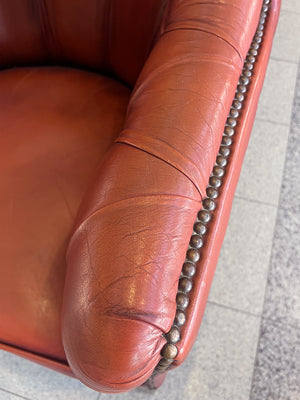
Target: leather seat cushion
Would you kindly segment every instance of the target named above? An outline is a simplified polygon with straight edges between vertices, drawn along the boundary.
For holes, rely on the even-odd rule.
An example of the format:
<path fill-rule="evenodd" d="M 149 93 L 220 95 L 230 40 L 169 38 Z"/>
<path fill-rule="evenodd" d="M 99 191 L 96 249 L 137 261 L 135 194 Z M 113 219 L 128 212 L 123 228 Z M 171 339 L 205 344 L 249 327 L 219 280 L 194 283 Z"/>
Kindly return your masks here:
<path fill-rule="evenodd" d="M 0 283 L 0 341 L 21 348 L 56 359 L 66 361 L 61 338 L 61 308 L 66 264 L 65 258 L 68 242 L 79 205 L 88 186 L 96 175 L 98 165 L 122 128 L 130 93 L 126 87 L 109 78 L 79 70 L 55 67 L 10 69 L 0 72 L 0 257 L 1 278 Z"/>

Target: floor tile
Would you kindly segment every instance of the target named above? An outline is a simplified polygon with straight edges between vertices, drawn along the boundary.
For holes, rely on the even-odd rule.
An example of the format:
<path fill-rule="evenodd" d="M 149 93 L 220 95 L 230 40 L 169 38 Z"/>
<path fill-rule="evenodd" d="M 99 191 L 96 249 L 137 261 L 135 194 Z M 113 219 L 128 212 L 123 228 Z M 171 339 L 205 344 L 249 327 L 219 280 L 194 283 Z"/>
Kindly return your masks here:
<path fill-rule="evenodd" d="M 77 400 L 96 400 L 98 393 L 86 387 L 76 380 L 50 370 L 11 354 L 0 350 L 0 388 L 34 400 L 64 400 L 68 399 Z"/>
<path fill-rule="evenodd" d="M 276 207 L 260 204 L 237 198 L 235 198 L 232 209 L 230 220 L 221 251 L 216 272 L 210 293 L 209 300 L 216 303 L 250 312 L 259 315 L 262 311 L 264 295 L 272 243 L 273 233 L 276 216 Z"/>
<path fill-rule="evenodd" d="M 289 125 L 290 121 L 293 99 L 295 83 L 296 83 L 297 69 L 297 65 L 292 63 L 270 59 L 268 66 L 264 85 L 262 91 L 258 106 L 257 115 L 258 118 L 270 121 Z"/>
<path fill-rule="evenodd" d="M 191 355 L 188 366 L 190 370 L 186 374 L 186 382 L 185 387 L 189 394 L 185 397 L 190 399 L 213 400 L 217 400 L 248 399 L 251 385 L 252 365 L 254 361 L 258 332 L 259 318 L 208 304 L 203 323 L 199 333 L 197 343 Z M 199 388 L 198 392 L 194 390 L 197 384 Z"/>
<path fill-rule="evenodd" d="M 286 209 L 282 207 L 279 211 L 274 240 L 271 262 L 271 266 L 268 279 L 264 309 L 264 316 L 283 323 L 288 323 L 300 327 L 300 229 L 300 205 L 296 208 Z"/>
<path fill-rule="evenodd" d="M 261 334 L 258 351 L 258 356 L 255 367 L 253 379 L 253 383 L 250 400 L 299 400 L 300 396 L 300 330 L 285 324 L 273 323 L 263 318 Z"/>
<path fill-rule="evenodd" d="M 299 0 L 283 0 L 282 2 L 281 9 L 281 13 L 283 10 L 287 10 L 296 13 L 300 14 L 300 4 Z M 300 20 L 300 16 L 299 14 L 299 18 Z"/>
<path fill-rule="evenodd" d="M 0 400 L 30 400 L 30 399 L 16 395 L 12 393 L 4 391 L 0 389 Z"/>
<path fill-rule="evenodd" d="M 264 309 L 264 316 L 285 323 L 300 327 L 300 177 L 299 170 L 300 148 L 300 70 L 299 68 L 298 82 L 292 115 L 291 130 L 288 143 L 285 168 L 283 176 L 283 182 L 278 215 L 276 224 L 273 248 Z"/>
<path fill-rule="evenodd" d="M 245 158 L 236 192 L 236 195 L 248 199 L 256 200 L 277 206 L 278 204 L 281 185 L 281 180 L 284 167 L 286 149 L 289 131 L 289 126 L 272 123 L 256 119 L 254 124 Z"/>
<path fill-rule="evenodd" d="M 257 341 L 257 337 L 259 326 L 259 318 L 208 304 L 202 325 L 196 341 L 188 358 L 183 365 L 174 370 L 169 372 L 163 385 L 156 391 L 150 392 L 151 400 L 165 399 L 180 400 L 184 399 L 195 400 L 248 400 L 251 386 L 251 379 Z M 99 400 L 143 400 L 150 394 L 141 388 L 129 393 L 121 395 L 110 395 L 100 394 Z"/>
<path fill-rule="evenodd" d="M 285 11 L 283 8 L 280 13 L 279 20 L 276 32 L 274 39 L 273 44 L 271 55 L 272 58 L 298 63 L 300 54 L 300 32 L 299 15 L 298 15 L 291 11 Z"/>
<path fill-rule="evenodd" d="M 291 124 L 291 128 L 288 140 L 288 144 L 287 148 L 285 169 L 282 184 L 282 206 L 295 207 L 299 204 L 300 194 L 300 177 L 299 170 L 300 148 L 300 67 L 299 65 L 297 84 L 295 92 L 294 103 L 292 113 Z"/>

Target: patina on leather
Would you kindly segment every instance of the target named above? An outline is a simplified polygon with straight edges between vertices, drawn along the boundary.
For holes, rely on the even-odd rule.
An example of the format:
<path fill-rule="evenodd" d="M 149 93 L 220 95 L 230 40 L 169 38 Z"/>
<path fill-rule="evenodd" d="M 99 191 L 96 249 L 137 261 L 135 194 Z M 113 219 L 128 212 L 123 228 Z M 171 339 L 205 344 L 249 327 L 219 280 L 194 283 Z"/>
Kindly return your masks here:
<path fill-rule="evenodd" d="M 0 339 L 2 348 L 76 377 L 95 390 L 107 392 L 122 392 L 143 384 L 151 375 L 162 358 L 172 358 L 172 366 L 179 365 L 189 353 L 200 325 L 219 252 L 227 224 L 234 192 L 254 118 L 279 12 L 280 0 L 269 2 L 263 39 L 233 138 L 223 132 L 230 113 L 245 60 L 261 16 L 262 1 L 234 0 L 217 1 L 173 0 L 76 0 L 70 4 L 61 0 L 3 1 L 0 8 L 1 29 L 0 116 L 0 219 L 2 224 L 0 246 L 2 261 L 0 288 Z M 207 217 L 199 209 L 212 207 L 205 197 L 208 184 L 212 195 L 219 178 L 223 183 L 202 244 L 193 234 L 201 233 L 201 223 L 195 222 L 197 216 Z M 219 152 L 221 143 L 228 147 L 232 153 L 228 157 L 225 175 L 218 176 L 223 167 Z M 193 276 L 192 286 L 181 278 L 182 271 Z M 175 328 L 183 320 L 179 339 Z M 194 249 L 199 245 L 201 249 L 200 261 Z M 174 340 L 177 346 L 163 349 Z M 192 265 L 184 264 L 188 253 Z M 192 239 L 194 247 L 188 251 Z"/>

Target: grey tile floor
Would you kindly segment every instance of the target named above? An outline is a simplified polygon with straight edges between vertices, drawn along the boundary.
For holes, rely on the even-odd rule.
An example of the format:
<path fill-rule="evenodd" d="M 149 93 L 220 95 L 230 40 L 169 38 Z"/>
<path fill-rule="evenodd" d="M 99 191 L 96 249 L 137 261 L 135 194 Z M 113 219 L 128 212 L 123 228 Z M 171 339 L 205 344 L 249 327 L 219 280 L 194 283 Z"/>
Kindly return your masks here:
<path fill-rule="evenodd" d="M 76 380 L 63 376 L 10 354 L 0 352 L 0 400 L 26 399 L 31 400 L 67 400 L 142 399 L 261 400 L 300 400 L 300 180 L 299 176 L 300 142 L 300 0 L 283 0 L 280 19 L 257 115 L 236 194 L 231 217 L 201 329 L 192 352 L 184 364 L 169 374 L 163 386 L 157 392 L 147 392 L 141 388 L 128 394 L 114 395 L 99 394 L 83 386 Z"/>

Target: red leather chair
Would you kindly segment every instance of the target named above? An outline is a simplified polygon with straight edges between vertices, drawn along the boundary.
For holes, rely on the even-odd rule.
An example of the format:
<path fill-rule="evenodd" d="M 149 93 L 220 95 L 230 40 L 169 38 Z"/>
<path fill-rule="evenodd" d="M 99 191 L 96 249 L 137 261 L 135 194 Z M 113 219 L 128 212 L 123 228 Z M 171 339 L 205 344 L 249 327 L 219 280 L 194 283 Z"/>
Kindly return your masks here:
<path fill-rule="evenodd" d="M 166 371 L 182 363 L 189 353 L 199 328 L 229 216 L 233 196 L 253 122 L 279 12 L 280 0 L 226 0 L 222 1 L 168 0 L 75 0 L 71 2 L 60 0 L 0 0 L 0 61 L 2 68 L 0 75 L 0 218 L 1 224 L 0 339 L 2 348 L 77 378 L 95 390 L 111 392 L 127 391 L 147 381 L 150 387 L 158 387 Z"/>

